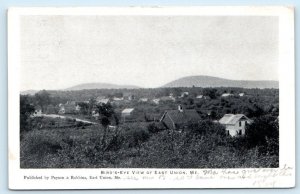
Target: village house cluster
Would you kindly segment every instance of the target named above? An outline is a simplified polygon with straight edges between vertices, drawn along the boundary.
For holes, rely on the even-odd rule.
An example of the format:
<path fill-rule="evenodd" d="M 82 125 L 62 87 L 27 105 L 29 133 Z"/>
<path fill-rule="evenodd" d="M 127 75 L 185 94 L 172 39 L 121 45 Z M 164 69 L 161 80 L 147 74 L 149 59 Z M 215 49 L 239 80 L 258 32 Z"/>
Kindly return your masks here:
<path fill-rule="evenodd" d="M 121 97 L 117 96 L 110 97 L 102 96 L 97 96 L 94 100 L 94 104 L 91 111 L 91 115 L 94 119 L 98 119 L 100 115 L 97 111 L 97 105 L 106 104 L 110 103 L 117 106 L 122 105 L 126 105 L 126 103 L 133 101 L 140 103 L 150 103 L 154 105 L 159 105 L 160 103 L 167 102 L 176 103 L 177 99 L 185 98 L 189 96 L 189 92 L 183 92 L 178 96 L 174 96 L 173 92 L 167 96 L 163 96 L 159 98 L 155 98 L 151 99 L 144 97 L 137 99 L 134 95 L 126 94 Z M 196 123 L 200 121 L 201 117 L 195 109 L 186 109 L 181 105 L 179 104 L 177 109 L 173 110 L 165 110 L 159 117 L 157 121 L 163 124 L 166 128 L 174 130 L 179 130 L 192 123 Z M 245 135 L 245 132 L 247 124 L 251 124 L 253 121 L 249 118 L 243 114 L 226 114 L 219 120 L 213 121 L 219 123 L 226 127 L 226 133 L 232 137 L 237 136 Z M 56 108 L 52 105 L 48 105 L 45 110 L 45 114 L 56 114 L 60 115 L 69 114 L 73 115 L 79 114 L 82 108 L 81 105 L 82 103 L 89 104 L 92 102 L 89 100 L 80 102 L 72 101 L 68 101 L 65 103 L 60 103 Z M 127 107 L 120 110 L 121 122 L 132 122 L 134 119 L 134 115 L 136 111 L 135 107 Z M 211 100 L 211 97 L 201 94 L 200 94 L 195 97 L 196 100 Z M 34 114 L 35 117 L 39 117 L 43 115 L 41 107 L 36 107 Z M 226 98 L 234 96 L 233 94 L 229 93 L 224 93 L 219 97 Z M 240 93 L 236 96 L 240 97 L 244 97 L 246 95 L 244 93 Z M 211 110 L 206 110 L 207 114 L 210 116 Z"/>

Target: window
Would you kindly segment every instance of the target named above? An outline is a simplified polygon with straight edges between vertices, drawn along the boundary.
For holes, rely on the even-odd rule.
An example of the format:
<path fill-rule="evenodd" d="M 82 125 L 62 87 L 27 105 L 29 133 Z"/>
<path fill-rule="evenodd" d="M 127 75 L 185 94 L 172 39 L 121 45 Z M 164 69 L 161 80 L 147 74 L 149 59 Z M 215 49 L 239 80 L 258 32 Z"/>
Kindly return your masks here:
<path fill-rule="evenodd" d="M 243 126 L 242 125 L 242 122 L 240 120 L 239 122 L 239 127 Z"/>
<path fill-rule="evenodd" d="M 229 130 L 226 130 L 226 134 L 229 135 Z"/>
<path fill-rule="evenodd" d="M 240 130 L 242 129 L 238 130 L 238 135 L 242 135 L 242 130 Z"/>

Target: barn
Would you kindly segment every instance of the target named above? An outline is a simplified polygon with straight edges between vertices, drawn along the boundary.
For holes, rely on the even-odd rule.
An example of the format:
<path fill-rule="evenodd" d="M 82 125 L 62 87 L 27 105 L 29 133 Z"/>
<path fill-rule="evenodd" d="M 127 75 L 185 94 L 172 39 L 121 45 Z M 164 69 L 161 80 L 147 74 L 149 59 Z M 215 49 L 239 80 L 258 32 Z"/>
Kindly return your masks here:
<path fill-rule="evenodd" d="M 195 123 L 199 122 L 201 119 L 199 115 L 196 110 L 192 109 L 188 110 L 183 110 L 182 106 L 178 105 L 178 110 L 169 110 L 164 113 L 160 120 L 168 129 L 174 129 L 176 130 L 181 129 L 188 125 L 188 124 Z"/>

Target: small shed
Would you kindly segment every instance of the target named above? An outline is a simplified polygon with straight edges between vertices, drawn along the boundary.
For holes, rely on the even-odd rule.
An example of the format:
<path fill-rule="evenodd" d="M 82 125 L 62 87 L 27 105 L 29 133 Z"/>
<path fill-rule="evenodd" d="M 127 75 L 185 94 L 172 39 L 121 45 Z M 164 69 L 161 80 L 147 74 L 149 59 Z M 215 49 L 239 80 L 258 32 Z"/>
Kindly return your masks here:
<path fill-rule="evenodd" d="M 127 117 L 128 118 L 131 118 L 134 111 L 134 108 L 128 108 L 124 109 L 121 113 L 121 117 L 122 117 L 124 122 L 126 122 Z"/>

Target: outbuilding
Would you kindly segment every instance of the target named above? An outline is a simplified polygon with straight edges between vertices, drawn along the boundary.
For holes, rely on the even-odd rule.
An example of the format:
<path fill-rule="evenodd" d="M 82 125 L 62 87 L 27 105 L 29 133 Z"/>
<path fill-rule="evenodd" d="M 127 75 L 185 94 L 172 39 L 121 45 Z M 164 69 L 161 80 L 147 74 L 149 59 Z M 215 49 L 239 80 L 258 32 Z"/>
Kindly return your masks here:
<path fill-rule="evenodd" d="M 124 109 L 121 113 L 121 116 L 124 122 L 126 122 L 126 119 L 131 119 L 132 115 L 134 111 L 134 108 L 128 108 Z"/>
<path fill-rule="evenodd" d="M 196 110 L 192 109 L 184 110 L 180 104 L 178 107 L 178 110 L 169 110 L 164 113 L 160 120 L 168 129 L 172 129 L 176 130 L 181 129 L 190 124 L 199 122 L 201 119 L 199 115 Z"/>

